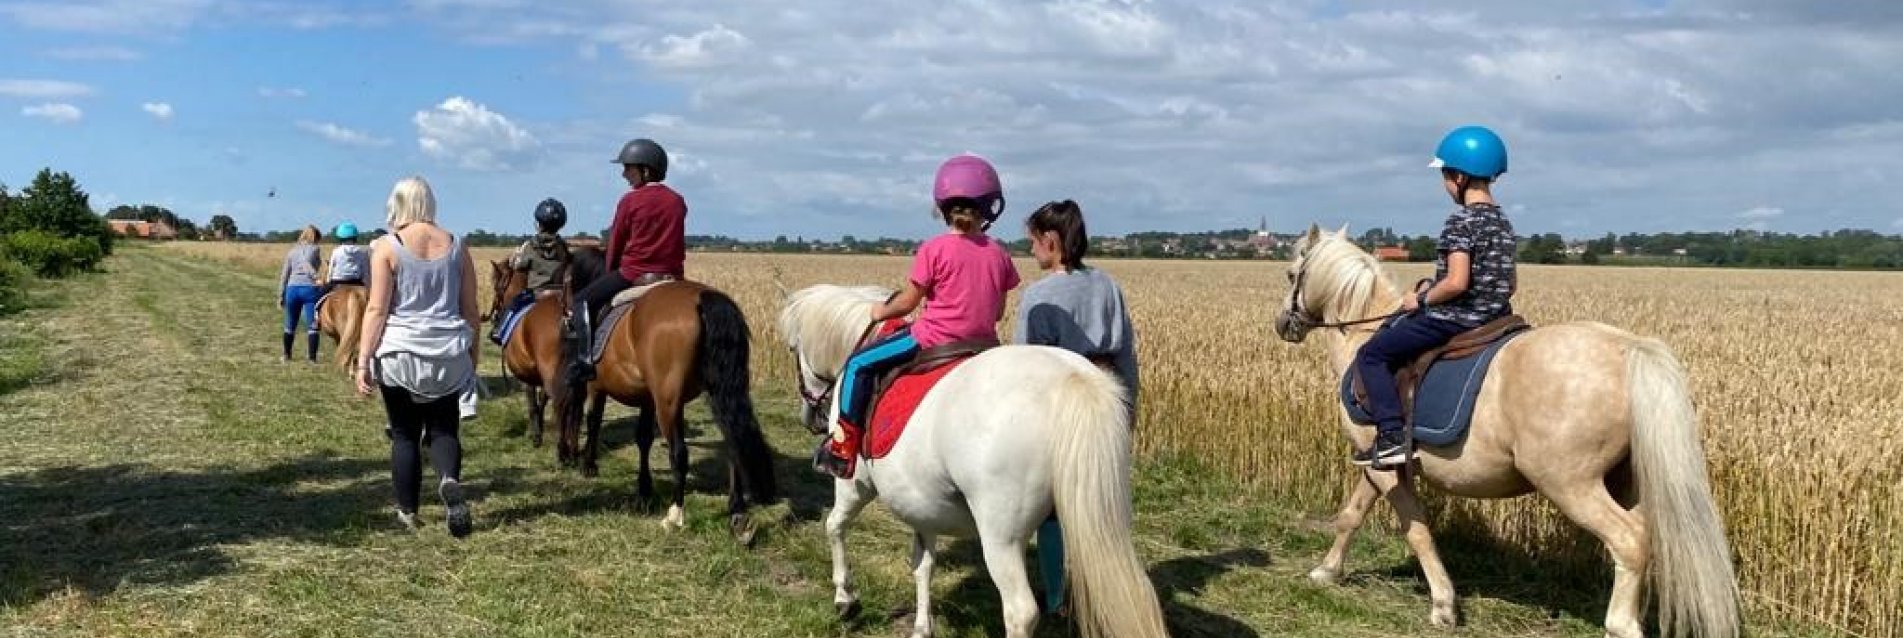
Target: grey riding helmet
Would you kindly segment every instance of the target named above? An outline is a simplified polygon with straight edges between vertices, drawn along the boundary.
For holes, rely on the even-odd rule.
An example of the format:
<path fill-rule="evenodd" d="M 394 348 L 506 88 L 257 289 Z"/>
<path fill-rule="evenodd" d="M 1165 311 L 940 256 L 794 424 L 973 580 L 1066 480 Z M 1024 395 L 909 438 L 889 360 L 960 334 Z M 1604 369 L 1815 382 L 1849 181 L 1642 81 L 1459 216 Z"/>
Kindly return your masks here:
<path fill-rule="evenodd" d="M 668 167 L 668 157 L 665 151 L 658 143 L 646 138 L 640 138 L 629 141 L 623 146 L 614 163 L 625 165 L 640 165 L 647 166 L 653 174 L 652 179 L 659 181 L 665 179 Z"/>

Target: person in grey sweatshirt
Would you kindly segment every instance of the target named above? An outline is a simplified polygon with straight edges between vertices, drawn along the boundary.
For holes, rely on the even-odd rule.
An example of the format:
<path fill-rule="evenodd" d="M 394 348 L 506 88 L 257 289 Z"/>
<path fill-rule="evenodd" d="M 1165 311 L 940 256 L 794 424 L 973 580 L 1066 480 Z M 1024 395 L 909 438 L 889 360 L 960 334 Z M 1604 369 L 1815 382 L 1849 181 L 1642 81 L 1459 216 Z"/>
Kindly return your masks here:
<path fill-rule="evenodd" d="M 1106 273 L 1083 263 L 1090 244 L 1082 210 L 1073 200 L 1047 203 L 1030 215 L 1025 225 L 1035 260 L 1045 276 L 1029 286 L 1019 301 L 1014 343 L 1053 346 L 1076 352 L 1117 376 L 1128 392 L 1130 424 L 1135 426 L 1138 374 L 1134 348 L 1135 332 L 1119 285 Z M 1061 528 L 1053 514 L 1038 529 L 1037 549 L 1045 588 L 1046 610 L 1057 614 L 1063 607 L 1065 592 Z"/>
<path fill-rule="evenodd" d="M 277 306 L 284 311 L 284 329 L 282 339 L 282 360 L 287 362 L 291 360 L 295 334 L 300 318 L 307 328 L 307 359 L 312 363 L 316 362 L 319 338 L 315 317 L 316 305 L 321 296 L 318 278 L 321 261 L 317 242 L 321 235 L 316 226 L 307 226 L 299 233 L 297 242 L 287 253 L 280 272 L 280 284 Z"/>

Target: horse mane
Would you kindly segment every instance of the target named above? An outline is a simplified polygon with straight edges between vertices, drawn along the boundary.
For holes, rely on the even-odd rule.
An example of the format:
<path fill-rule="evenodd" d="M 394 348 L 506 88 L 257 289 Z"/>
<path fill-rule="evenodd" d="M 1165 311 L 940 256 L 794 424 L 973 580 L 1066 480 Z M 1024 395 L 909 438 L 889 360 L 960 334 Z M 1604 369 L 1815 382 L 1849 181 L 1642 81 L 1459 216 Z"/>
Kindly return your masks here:
<path fill-rule="evenodd" d="M 597 247 L 581 247 L 571 251 L 570 256 L 569 275 L 571 290 L 579 290 L 604 274 L 606 270 L 606 264 L 605 253 Z"/>
<path fill-rule="evenodd" d="M 1305 277 L 1303 303 L 1309 308 L 1321 310 L 1326 321 L 1347 321 L 1370 317 L 1389 312 L 1392 308 L 1371 308 L 1377 298 L 1392 299 L 1397 295 L 1392 282 L 1382 269 L 1377 259 L 1346 238 L 1345 234 L 1324 232 L 1301 237 L 1294 246 Z"/>
<path fill-rule="evenodd" d="M 788 345 L 799 349 L 809 363 L 822 371 L 837 371 L 856 348 L 859 339 L 870 322 L 870 308 L 882 302 L 892 294 L 892 290 L 876 286 L 847 286 L 820 284 L 798 290 L 790 294 L 778 320 L 779 332 Z"/>

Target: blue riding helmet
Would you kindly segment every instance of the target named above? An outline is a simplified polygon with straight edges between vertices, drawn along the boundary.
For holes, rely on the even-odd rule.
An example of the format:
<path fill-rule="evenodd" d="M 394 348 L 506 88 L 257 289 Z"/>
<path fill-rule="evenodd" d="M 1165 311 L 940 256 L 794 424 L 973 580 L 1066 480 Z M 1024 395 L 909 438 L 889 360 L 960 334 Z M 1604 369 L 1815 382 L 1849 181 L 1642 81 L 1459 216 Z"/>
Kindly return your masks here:
<path fill-rule="evenodd" d="M 334 232 L 336 237 L 341 240 L 355 240 L 358 236 L 358 230 L 354 223 L 349 222 L 345 222 L 336 227 Z"/>
<path fill-rule="evenodd" d="M 1439 144 L 1430 167 L 1452 169 L 1471 176 L 1489 179 L 1493 179 L 1507 172 L 1508 160 L 1506 147 L 1502 139 L 1489 129 L 1479 126 L 1463 126 L 1448 133 Z"/>

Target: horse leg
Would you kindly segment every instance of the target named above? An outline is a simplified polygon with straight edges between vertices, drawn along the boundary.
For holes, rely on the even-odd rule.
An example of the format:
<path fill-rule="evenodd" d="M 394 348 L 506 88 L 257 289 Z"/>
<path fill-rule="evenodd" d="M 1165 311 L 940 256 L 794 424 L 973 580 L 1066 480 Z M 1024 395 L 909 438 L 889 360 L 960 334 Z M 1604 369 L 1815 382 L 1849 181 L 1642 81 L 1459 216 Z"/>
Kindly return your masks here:
<path fill-rule="evenodd" d="M 1309 572 L 1309 578 L 1317 584 L 1335 584 L 1342 574 L 1343 562 L 1353 536 L 1362 523 L 1366 514 L 1378 495 L 1374 482 L 1365 471 L 1358 475 L 1354 488 L 1347 497 L 1334 523 L 1336 534 L 1333 544 L 1318 566 Z"/>
<path fill-rule="evenodd" d="M 1397 516 L 1400 528 L 1417 559 L 1428 582 L 1431 604 L 1430 623 L 1436 626 L 1451 627 L 1456 624 L 1455 594 L 1451 580 L 1439 556 L 1426 521 L 1426 514 L 1410 483 L 1402 482 L 1396 476 L 1397 472 L 1369 472 L 1370 479 L 1378 481 L 1377 488 L 1384 491 Z"/>
<path fill-rule="evenodd" d="M 587 439 L 585 447 L 582 452 L 581 472 L 584 477 L 591 478 L 598 476 L 598 459 L 600 443 L 600 430 L 604 416 L 607 397 L 606 392 L 596 392 L 590 397 L 587 413 Z"/>
<path fill-rule="evenodd" d="M 689 459 L 689 452 L 682 427 L 680 408 L 677 401 L 670 398 L 665 400 L 658 399 L 654 402 L 657 410 L 656 419 L 663 437 L 668 444 L 671 470 L 674 480 L 674 493 L 667 513 L 663 520 L 663 527 L 677 531 L 685 526 L 684 505 Z"/>
<path fill-rule="evenodd" d="M 850 586 L 850 569 L 846 556 L 845 540 L 848 526 L 876 496 L 869 482 L 863 483 L 856 480 L 835 480 L 835 500 L 825 524 L 825 530 L 831 554 L 835 589 L 835 606 L 840 619 L 848 620 L 859 614 L 860 606 Z"/>
<path fill-rule="evenodd" d="M 1038 620 L 1038 606 L 1030 586 L 1024 560 L 1026 546 L 1024 534 L 1009 535 L 995 533 L 999 530 L 989 530 L 994 533 L 981 534 L 986 568 L 999 591 L 1003 609 L 1003 617 L 1006 638 L 1031 638 Z M 921 606 L 927 584 L 921 581 Z"/>
<path fill-rule="evenodd" d="M 936 535 L 915 532 L 911 563 L 915 580 L 916 600 L 912 638 L 929 638 L 932 634 L 931 609 L 930 597 L 931 589 L 931 580 L 935 564 L 936 544 Z M 998 572 L 992 571 L 994 580 L 998 579 Z M 1015 637 L 1019 634 L 1008 634 Z M 987 559 L 991 552 L 987 551 Z M 1028 584 L 1026 594 L 1028 598 Z"/>
<path fill-rule="evenodd" d="M 639 453 L 639 468 L 637 482 L 637 494 L 644 507 L 654 497 L 654 489 L 650 463 L 650 451 L 656 436 L 656 426 L 653 407 L 644 405 L 640 411 L 636 426 L 635 438 Z"/>
<path fill-rule="evenodd" d="M 1604 623 L 1607 638 L 1639 638 L 1643 637 L 1642 612 L 1642 577 L 1647 567 L 1648 549 L 1645 543 L 1645 524 L 1635 512 L 1622 507 L 1606 490 L 1602 480 L 1591 480 L 1585 485 L 1575 484 L 1572 489 L 1556 490 L 1548 495 L 1567 517 L 1591 532 L 1605 544 L 1614 562 L 1614 583 Z"/>
<path fill-rule="evenodd" d="M 525 394 L 530 430 L 530 437 L 532 445 L 537 448 L 543 446 L 545 407 L 548 401 L 547 394 L 544 390 L 531 386 Z M 503 378 L 511 378 L 506 373 Z"/>

